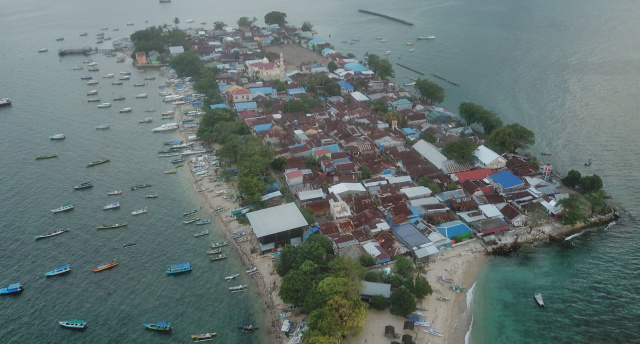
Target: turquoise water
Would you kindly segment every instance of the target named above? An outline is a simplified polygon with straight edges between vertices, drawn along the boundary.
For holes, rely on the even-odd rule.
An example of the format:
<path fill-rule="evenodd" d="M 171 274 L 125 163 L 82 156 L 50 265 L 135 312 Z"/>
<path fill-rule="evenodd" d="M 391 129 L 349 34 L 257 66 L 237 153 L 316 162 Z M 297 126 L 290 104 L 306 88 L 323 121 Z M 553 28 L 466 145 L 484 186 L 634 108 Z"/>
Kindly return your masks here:
<path fill-rule="evenodd" d="M 623 0 L 553 1 L 461 0 L 399 1 L 389 8 L 387 1 L 349 2 L 278 1 L 264 2 L 217 2 L 197 0 L 159 4 L 155 0 L 85 2 L 74 0 L 53 2 L 0 0 L 0 96 L 11 96 L 15 105 L 0 110 L 0 285 L 21 281 L 27 290 L 19 297 L 0 299 L 0 336 L 2 342 L 21 343 L 29 335 L 36 341 L 67 342 L 186 342 L 189 334 L 218 331 L 221 342 L 257 342 L 260 336 L 245 336 L 232 330 L 237 323 L 263 321 L 255 293 L 228 294 L 220 277 L 243 269 L 235 252 L 226 262 L 210 263 L 204 253 L 210 241 L 223 238 L 214 229 L 208 238 L 193 238 L 194 228 L 181 225 L 181 212 L 200 206 L 191 186 L 179 175 L 163 175 L 171 163 L 155 156 L 161 142 L 178 138 L 176 133 L 152 134 L 164 105 L 156 98 L 160 79 L 141 89 L 131 85 L 156 71 L 136 72 L 129 66 L 98 54 L 91 57 L 99 63 L 98 85 L 88 86 L 79 77 L 91 72 L 70 70 L 85 57 L 57 58 L 56 48 L 95 45 L 95 36 L 104 25 L 110 28 L 104 36 L 123 37 L 147 25 L 171 24 L 174 17 L 197 22 L 222 20 L 231 25 L 241 16 L 262 18 L 270 10 L 285 11 L 294 25 L 309 19 L 321 38 L 330 37 L 336 48 L 363 58 L 365 51 L 382 55 L 389 49 L 391 60 L 428 74 L 435 73 L 462 86 L 442 85 L 448 94 L 443 106 L 455 110 L 462 100 L 471 100 L 497 112 L 506 123 L 518 121 L 534 131 L 538 142 L 532 151 L 554 153 L 540 159 L 553 164 L 561 173 L 573 168 L 602 176 L 607 191 L 628 212 L 617 225 L 578 237 L 568 246 L 542 246 L 519 252 L 515 257 L 490 259 L 476 287 L 472 343 L 579 342 L 631 342 L 640 337 L 634 324 L 639 317 L 637 290 L 638 200 L 636 196 L 640 149 L 637 143 L 638 71 L 637 15 L 640 4 Z M 128 98 L 109 109 L 97 109 L 84 94 L 94 88 L 105 101 L 120 93 Z M 89 329 L 81 334 L 59 329 L 56 320 L 81 317 L 89 322 Z M 170 337 L 144 331 L 142 322 L 171 321 L 176 329 Z M 102 74 L 133 70 L 132 81 L 118 88 L 102 81 Z M 188 261 L 195 267 L 190 275 L 169 277 L 162 272 L 167 266 Z M 356 12 L 360 8 L 382 12 L 416 23 L 408 26 Z M 70 274 L 47 280 L 41 274 L 67 262 L 74 269 Z M 34 236 L 68 226 L 71 232 L 34 243 Z M 94 275 L 91 268 L 118 257 L 120 266 Z M 129 221 L 127 228 L 96 232 L 99 223 Z M 549 307 L 539 310 L 533 302 L 532 292 L 542 291 Z M 138 124 L 146 108 L 156 108 L 153 125 Z M 52 215 L 49 210 L 71 201 L 77 208 L 68 213 Z M 396 66 L 396 79 L 400 84 L 418 75 Z M 405 43 L 425 35 L 436 35 L 436 40 L 416 42 L 413 53 Z M 92 190 L 72 191 L 71 187 L 90 179 L 95 185 Z M 100 208 L 118 198 L 123 209 L 104 212 Z M 112 162 L 88 169 L 85 164 L 105 156 Z M 130 191 L 127 186 L 147 182 L 155 185 L 150 189 Z M 34 155 L 58 153 L 58 159 L 35 161 Z M 59 133 L 68 135 L 64 142 L 50 142 L 47 136 Z M 150 213 L 133 217 L 128 212 L 147 206 Z M 97 132 L 93 126 L 110 121 L 111 130 Z M 107 190 L 124 189 L 121 197 L 106 196 Z M 117 114 L 118 108 L 132 105 L 134 113 Z M 157 192 L 160 198 L 148 201 L 143 194 Z M 134 94 L 149 92 L 149 99 L 133 99 Z M 137 241 L 136 247 L 122 249 L 122 243 Z M 595 160 L 590 168 L 582 166 L 587 157 Z M 357 44 L 339 43 L 359 37 Z M 383 36 L 388 43 L 378 43 L 377 36 Z M 40 48 L 49 48 L 49 53 L 36 53 Z"/>

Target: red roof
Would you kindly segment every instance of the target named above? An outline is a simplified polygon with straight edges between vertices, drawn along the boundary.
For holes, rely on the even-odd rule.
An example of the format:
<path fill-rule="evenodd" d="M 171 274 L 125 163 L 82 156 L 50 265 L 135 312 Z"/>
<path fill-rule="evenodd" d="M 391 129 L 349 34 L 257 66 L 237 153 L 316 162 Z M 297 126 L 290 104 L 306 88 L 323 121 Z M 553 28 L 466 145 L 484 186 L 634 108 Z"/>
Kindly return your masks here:
<path fill-rule="evenodd" d="M 460 183 L 461 183 L 467 180 L 471 180 L 473 181 L 477 180 L 481 180 L 492 174 L 493 174 L 491 169 L 487 168 L 483 169 L 481 169 L 469 171 L 464 172 L 456 173 L 457 178 L 458 178 Z"/>
<path fill-rule="evenodd" d="M 332 151 L 327 148 L 322 149 L 316 150 L 312 153 L 316 156 L 319 156 L 328 154 L 332 153 L 330 152 Z"/>
<path fill-rule="evenodd" d="M 260 117 L 260 116 L 257 112 L 248 110 L 250 111 L 244 111 L 239 114 L 240 117 L 244 119 L 252 117 Z"/>
<path fill-rule="evenodd" d="M 236 89 L 231 92 L 232 97 L 233 96 L 238 95 L 248 94 L 251 94 L 251 91 L 246 89 Z"/>
<path fill-rule="evenodd" d="M 293 171 L 285 173 L 286 178 L 290 180 L 291 179 L 304 176 L 300 170 L 296 170 L 294 171 Z"/>

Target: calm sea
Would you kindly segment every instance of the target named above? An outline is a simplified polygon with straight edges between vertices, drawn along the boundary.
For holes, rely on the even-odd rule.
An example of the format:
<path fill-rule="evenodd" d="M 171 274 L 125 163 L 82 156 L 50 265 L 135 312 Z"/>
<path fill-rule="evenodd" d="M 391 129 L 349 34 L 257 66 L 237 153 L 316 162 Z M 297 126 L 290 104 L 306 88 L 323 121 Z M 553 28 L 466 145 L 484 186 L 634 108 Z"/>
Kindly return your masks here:
<path fill-rule="evenodd" d="M 435 74 L 461 85 L 457 87 L 434 79 L 445 88 L 448 96 L 443 106 L 455 111 L 460 101 L 469 100 L 496 111 L 506 123 L 518 122 L 535 131 L 537 143 L 532 152 L 552 152 L 552 157 L 540 157 L 563 173 L 571 169 L 600 174 L 609 193 L 628 213 L 613 227 L 597 230 L 573 239 L 569 245 L 544 245 L 520 251 L 515 257 L 491 259 L 482 273 L 472 304 L 474 319 L 471 343 L 584 342 L 631 342 L 640 338 L 638 284 L 638 205 L 636 181 L 640 171 L 637 115 L 640 48 L 636 38 L 640 26 L 636 19 L 640 4 L 623 0 L 551 1 L 398 0 L 390 9 L 387 1 L 348 2 L 286 1 L 252 1 L 232 2 L 193 0 L 159 4 L 157 0 L 131 1 L 92 1 L 66 0 L 54 2 L 0 0 L 0 96 L 12 97 L 14 106 L 0 109 L 0 285 L 21 281 L 27 290 L 19 297 L 0 299 L 0 338 L 2 342 L 79 342 L 104 343 L 187 342 L 190 334 L 217 331 L 223 343 L 257 343 L 261 337 L 236 332 L 235 324 L 265 321 L 255 292 L 228 294 L 223 276 L 243 270 L 239 257 L 231 249 L 228 261 L 211 263 L 204 253 L 210 242 L 224 238 L 213 226 L 208 238 L 194 238 L 192 234 L 202 229 L 181 224 L 183 211 L 200 207 L 193 189 L 182 176 L 161 174 L 171 168 L 170 159 L 155 156 L 163 141 L 177 139 L 177 133 L 152 134 L 150 129 L 160 124 L 159 115 L 166 108 L 157 95 L 160 78 L 144 87 L 132 87 L 146 76 L 159 76 L 156 71 L 141 72 L 102 55 L 92 55 L 101 71 L 71 70 L 87 58 L 81 56 L 57 57 L 58 47 L 96 46 L 96 34 L 102 32 L 116 40 L 149 25 L 171 24 L 176 16 L 185 28 L 187 19 L 211 24 L 218 19 L 233 25 L 240 16 L 261 18 L 271 10 L 285 11 L 291 23 L 311 22 L 320 37 L 330 40 L 340 51 L 353 53 L 361 60 L 366 52 L 383 54 L 426 75 Z M 143 330 L 142 322 L 171 321 L 175 329 L 169 337 Z M 79 334 L 57 327 L 56 320 L 85 318 L 90 328 Z M 167 266 L 190 261 L 195 270 L 188 275 L 169 277 L 163 271 Z M 416 23 L 408 26 L 356 12 L 360 8 L 382 12 Z M 122 86 L 113 86 L 101 75 L 131 70 L 133 79 Z M 111 109 L 97 109 L 95 103 L 87 103 L 86 91 L 97 89 L 102 100 L 114 103 Z M 72 273 L 45 280 L 42 273 L 69 262 Z M 69 233 L 35 242 L 33 236 L 69 226 Z M 116 257 L 121 265 L 95 275 L 90 269 Z M 128 221 L 126 228 L 97 232 L 97 224 Z M 397 83 L 421 76 L 396 65 Z M 53 215 L 48 211 L 69 201 L 77 206 L 72 212 Z M 538 310 L 531 295 L 542 290 L 548 308 Z M 155 109 L 153 124 L 138 124 L 146 109 Z M 416 42 L 412 53 L 406 43 L 426 35 L 436 35 L 436 40 Z M 101 207 L 117 199 L 123 204 L 121 210 L 101 211 Z M 72 186 L 90 180 L 96 185 L 91 190 L 73 191 Z M 108 156 L 112 162 L 88 169 L 86 163 Z M 101 83 L 90 87 L 80 77 L 91 73 Z M 129 184 L 153 183 L 150 189 L 129 191 Z M 150 213 L 132 218 L 129 211 L 147 206 Z M 48 141 L 48 136 L 61 132 L 68 136 L 64 142 Z M 33 156 L 58 153 L 57 159 L 35 161 Z M 110 122 L 111 130 L 95 131 L 94 125 Z M 107 191 L 123 189 L 122 197 L 106 196 Z M 119 115 L 118 108 L 133 106 L 133 113 Z M 123 103 L 110 101 L 116 94 L 128 97 Z M 146 100 L 132 98 L 143 91 L 150 95 Z M 151 191 L 160 195 L 156 200 L 143 198 Z M 582 166 L 587 157 L 595 160 L 590 168 Z M 126 242 L 136 242 L 138 246 L 122 249 Z"/>

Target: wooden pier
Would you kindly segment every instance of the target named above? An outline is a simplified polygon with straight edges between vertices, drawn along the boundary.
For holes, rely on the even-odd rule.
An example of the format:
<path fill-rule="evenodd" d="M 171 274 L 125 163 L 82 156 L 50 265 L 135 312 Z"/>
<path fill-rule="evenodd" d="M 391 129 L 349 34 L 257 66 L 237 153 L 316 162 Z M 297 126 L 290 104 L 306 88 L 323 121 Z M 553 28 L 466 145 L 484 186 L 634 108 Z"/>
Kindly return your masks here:
<path fill-rule="evenodd" d="M 384 18 L 401 23 L 407 25 L 413 26 L 414 24 L 410 22 L 400 19 L 396 18 L 386 15 L 370 11 L 361 9 L 359 9 L 359 12 L 377 16 Z"/>
<path fill-rule="evenodd" d="M 113 53 L 115 49 L 102 49 L 87 47 L 83 47 L 85 48 L 80 48 L 60 49 L 58 52 L 59 56 L 72 55 L 76 55 L 80 54 L 87 55 L 98 53 Z"/>

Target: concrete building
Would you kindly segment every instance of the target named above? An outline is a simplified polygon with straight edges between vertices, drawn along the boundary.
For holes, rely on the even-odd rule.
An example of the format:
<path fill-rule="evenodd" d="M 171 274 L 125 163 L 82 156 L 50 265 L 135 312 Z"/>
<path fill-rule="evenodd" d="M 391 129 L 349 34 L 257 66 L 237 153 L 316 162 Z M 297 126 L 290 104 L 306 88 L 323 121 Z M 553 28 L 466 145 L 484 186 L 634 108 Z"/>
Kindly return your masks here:
<path fill-rule="evenodd" d="M 493 169 L 499 169 L 505 167 L 507 160 L 488 148 L 482 145 L 475 150 L 473 154 L 478 158 L 478 163 L 483 167 Z"/>
<path fill-rule="evenodd" d="M 283 205 L 247 213 L 246 215 L 252 227 L 254 233 L 259 242 L 263 252 L 272 250 L 275 248 L 291 243 L 292 239 L 296 239 L 300 242 L 302 239 L 304 228 L 309 225 L 295 203 L 288 203 Z"/>

